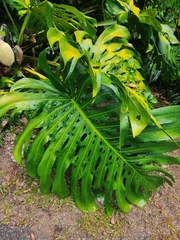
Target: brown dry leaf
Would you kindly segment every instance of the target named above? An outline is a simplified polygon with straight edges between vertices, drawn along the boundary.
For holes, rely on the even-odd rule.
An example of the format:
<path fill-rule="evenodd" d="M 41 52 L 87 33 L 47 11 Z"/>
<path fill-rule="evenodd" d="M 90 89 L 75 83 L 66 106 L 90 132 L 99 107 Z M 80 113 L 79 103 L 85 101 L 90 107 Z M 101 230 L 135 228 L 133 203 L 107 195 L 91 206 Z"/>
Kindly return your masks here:
<path fill-rule="evenodd" d="M 110 221 L 110 223 L 114 225 L 115 223 L 115 219 L 113 214 Z"/>

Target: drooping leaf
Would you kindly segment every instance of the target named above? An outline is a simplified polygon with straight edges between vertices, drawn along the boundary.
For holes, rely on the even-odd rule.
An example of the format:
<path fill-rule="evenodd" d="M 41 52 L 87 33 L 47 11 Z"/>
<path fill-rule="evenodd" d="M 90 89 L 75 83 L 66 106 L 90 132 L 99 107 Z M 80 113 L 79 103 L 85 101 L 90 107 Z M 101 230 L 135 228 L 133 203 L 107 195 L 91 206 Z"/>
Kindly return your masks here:
<path fill-rule="evenodd" d="M 129 116 L 133 132 L 133 136 L 135 137 L 139 135 L 142 131 L 148 124 L 150 120 L 150 115 L 148 111 L 142 105 L 137 99 L 137 98 L 132 97 L 127 100 L 129 100 L 128 104 L 128 108 Z"/>

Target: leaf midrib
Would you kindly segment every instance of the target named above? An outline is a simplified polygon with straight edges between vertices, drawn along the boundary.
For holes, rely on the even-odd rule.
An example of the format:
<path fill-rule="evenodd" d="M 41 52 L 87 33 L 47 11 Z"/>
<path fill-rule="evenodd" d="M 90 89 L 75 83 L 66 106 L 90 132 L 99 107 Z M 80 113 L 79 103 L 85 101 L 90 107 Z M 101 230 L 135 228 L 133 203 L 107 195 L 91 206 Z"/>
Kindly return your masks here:
<path fill-rule="evenodd" d="M 135 173 L 139 176 L 140 176 L 141 179 L 145 182 L 152 187 L 153 191 L 155 189 L 153 185 L 149 182 L 137 171 L 117 152 L 101 134 L 94 126 L 81 109 L 74 99 L 72 99 L 72 102 L 79 113 L 83 118 L 89 126 L 97 135 L 104 143 L 106 145 L 116 154 L 114 155 L 117 155 L 122 161 L 123 162 L 129 166 L 133 171 Z"/>

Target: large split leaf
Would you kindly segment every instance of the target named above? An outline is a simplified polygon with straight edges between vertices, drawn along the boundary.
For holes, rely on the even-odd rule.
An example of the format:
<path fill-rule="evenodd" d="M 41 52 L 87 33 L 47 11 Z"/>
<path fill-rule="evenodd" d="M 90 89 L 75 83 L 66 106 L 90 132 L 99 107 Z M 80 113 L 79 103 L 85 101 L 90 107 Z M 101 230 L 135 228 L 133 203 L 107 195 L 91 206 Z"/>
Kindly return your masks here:
<path fill-rule="evenodd" d="M 119 104 L 112 90 L 106 86 L 102 87 L 97 95 L 96 100 L 92 104 L 91 85 L 89 78 L 84 79 L 77 77 L 75 81 L 77 90 L 72 97 L 62 94 L 47 80 L 43 82 L 32 79 L 23 79 L 14 84 L 10 92 L 6 94 L 1 98 L 0 105 L 0 116 L 12 109 L 12 115 L 21 111 L 29 112 L 29 122 L 17 139 L 14 151 L 14 156 L 18 163 L 22 163 L 23 154 L 24 155 L 26 167 L 29 174 L 36 178 L 40 178 L 40 188 L 42 192 L 47 194 L 53 192 L 61 198 L 64 198 L 71 194 L 78 207 L 84 211 L 92 211 L 97 209 L 96 200 L 100 197 L 103 199 L 107 214 L 111 214 L 113 209 L 111 205 L 117 205 L 123 212 L 128 212 L 132 204 L 143 206 L 151 195 L 151 190 L 155 191 L 165 181 L 171 184 L 173 177 L 167 172 L 159 167 L 159 164 L 163 164 L 180 163 L 180 159 L 162 155 L 163 150 L 170 151 L 178 147 L 172 143 L 166 143 L 167 135 L 161 136 L 161 131 L 153 123 L 143 131 L 136 140 L 132 138 L 131 131 L 129 130 L 128 138 L 124 142 L 124 146 L 120 147 L 120 125 L 119 120 L 120 108 Z M 179 137 L 178 133 L 180 117 L 179 106 L 162 110 L 154 110 L 153 113 L 157 118 L 162 119 L 161 123 L 165 125 L 166 130 L 174 137 Z M 173 118 L 168 115 L 172 111 Z M 164 174 L 159 175 L 155 172 L 160 172 Z M 150 143 L 147 142 L 150 136 Z"/>

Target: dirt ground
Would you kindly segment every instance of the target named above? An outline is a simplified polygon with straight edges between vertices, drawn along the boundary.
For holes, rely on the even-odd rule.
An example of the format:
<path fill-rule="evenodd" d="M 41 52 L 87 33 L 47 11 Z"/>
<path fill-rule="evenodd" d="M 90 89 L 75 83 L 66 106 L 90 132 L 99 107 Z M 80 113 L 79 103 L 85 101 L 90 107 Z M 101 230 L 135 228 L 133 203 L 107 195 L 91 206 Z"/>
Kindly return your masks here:
<path fill-rule="evenodd" d="M 12 131 L 6 132 L 3 145 L 0 149 L 0 240 L 44 240 L 73 239 L 86 240 L 96 239 L 146 240 L 167 240 L 171 239 L 176 240 L 180 239 L 180 166 L 171 165 L 165 168 L 173 174 L 175 181 L 173 188 L 166 184 L 160 188 L 157 193 L 153 194 L 147 205 L 141 209 L 133 206 L 131 212 L 127 214 L 117 211 L 110 217 L 105 216 L 103 208 L 94 213 L 83 213 L 78 210 L 70 198 L 62 201 L 51 195 L 47 196 L 42 195 L 39 191 L 37 180 L 33 180 L 27 176 L 24 168 L 15 162 L 12 155 L 12 151 L 14 144 L 14 138 L 16 133 Z M 180 150 L 172 154 L 180 155 Z"/>

